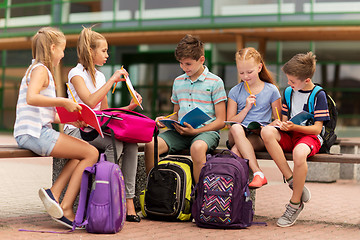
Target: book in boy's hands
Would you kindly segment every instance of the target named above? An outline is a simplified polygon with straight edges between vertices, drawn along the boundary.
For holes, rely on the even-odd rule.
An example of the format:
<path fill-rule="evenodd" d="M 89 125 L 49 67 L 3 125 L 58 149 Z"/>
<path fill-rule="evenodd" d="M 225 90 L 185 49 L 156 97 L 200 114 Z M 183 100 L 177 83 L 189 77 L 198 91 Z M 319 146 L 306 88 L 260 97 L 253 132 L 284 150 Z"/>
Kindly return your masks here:
<path fill-rule="evenodd" d="M 305 121 L 314 117 L 314 114 L 308 113 L 310 112 L 303 111 L 299 113 L 293 117 L 288 120 L 292 122 L 295 124 L 300 125 Z"/>
<path fill-rule="evenodd" d="M 179 121 L 174 120 L 170 119 L 163 119 L 159 120 L 160 122 L 170 129 L 175 129 L 173 125 L 173 123 L 175 123 L 185 127 L 184 122 L 188 123 L 189 124 L 194 128 L 196 128 L 202 124 L 208 121 L 212 118 L 200 109 L 201 108 L 196 107 L 183 116 L 183 118 Z"/>
<path fill-rule="evenodd" d="M 83 121 L 98 131 L 100 135 L 104 138 L 103 132 L 102 131 L 98 120 L 94 111 L 86 105 L 81 103 L 79 104 L 82 108 L 83 109 L 81 111 L 69 112 L 63 107 L 56 107 L 57 112 L 59 116 L 61 124 L 62 123 L 67 123 L 79 121 Z"/>
<path fill-rule="evenodd" d="M 244 127 L 250 130 L 255 130 L 259 129 L 263 126 L 265 126 L 261 123 L 256 121 L 253 121 L 246 125 L 246 124 L 241 123 L 234 121 L 225 121 L 225 124 L 229 124 L 231 125 L 236 124 L 240 124 Z"/>

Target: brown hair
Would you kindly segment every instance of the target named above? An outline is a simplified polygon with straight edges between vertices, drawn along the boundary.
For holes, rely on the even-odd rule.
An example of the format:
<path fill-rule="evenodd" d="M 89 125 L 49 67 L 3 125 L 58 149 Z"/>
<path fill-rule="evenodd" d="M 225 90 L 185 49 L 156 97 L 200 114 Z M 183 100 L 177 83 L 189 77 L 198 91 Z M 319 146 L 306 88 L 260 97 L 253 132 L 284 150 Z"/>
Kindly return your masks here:
<path fill-rule="evenodd" d="M 181 39 L 177 46 L 175 50 L 175 58 L 179 61 L 183 59 L 188 58 L 195 60 L 199 60 L 201 56 L 204 56 L 204 46 L 203 42 L 200 41 L 200 39 L 191 35 L 187 34 L 183 39 Z"/>
<path fill-rule="evenodd" d="M 297 54 L 293 57 L 287 62 L 286 62 L 282 68 L 283 72 L 288 75 L 290 75 L 296 77 L 300 80 L 304 81 L 308 78 L 312 78 L 315 72 L 316 68 L 316 56 L 311 52 L 309 52 L 305 54 Z"/>
<path fill-rule="evenodd" d="M 54 72 L 52 64 L 51 46 L 52 44 L 57 45 L 67 41 L 66 40 L 65 35 L 59 30 L 55 28 L 51 27 L 44 27 L 40 29 L 39 29 L 37 33 L 32 37 L 32 56 L 35 61 L 34 62 L 31 66 L 40 62 L 46 66 L 54 77 Z"/>
<path fill-rule="evenodd" d="M 106 40 L 104 36 L 92 30 L 92 27 L 87 28 L 83 26 L 83 30 L 82 30 L 78 39 L 77 48 L 78 62 L 82 64 L 87 72 L 89 73 L 92 79 L 94 86 L 96 86 L 96 82 L 95 75 L 96 71 L 95 66 L 93 60 L 93 55 L 91 51 L 91 49 L 95 50 L 98 46 L 98 41 L 101 40 Z"/>
<path fill-rule="evenodd" d="M 260 72 L 259 71 L 259 76 L 260 80 L 276 85 L 270 71 L 267 69 L 264 61 L 261 55 L 255 48 L 249 47 L 248 48 L 244 48 L 236 52 L 235 57 L 236 61 L 241 61 L 248 60 L 252 58 L 258 64 L 262 63 L 262 68 Z"/>

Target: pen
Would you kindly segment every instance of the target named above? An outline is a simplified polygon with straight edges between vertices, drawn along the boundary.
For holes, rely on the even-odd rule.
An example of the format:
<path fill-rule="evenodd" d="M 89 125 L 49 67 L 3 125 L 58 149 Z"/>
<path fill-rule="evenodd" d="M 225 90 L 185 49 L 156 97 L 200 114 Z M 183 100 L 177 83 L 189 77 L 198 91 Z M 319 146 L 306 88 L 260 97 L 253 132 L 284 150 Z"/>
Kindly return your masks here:
<path fill-rule="evenodd" d="M 175 112 L 163 118 L 164 119 L 168 118 L 173 115 L 177 113 L 178 112 Z M 157 120 L 157 122 L 158 122 L 158 121 Z"/>
<path fill-rule="evenodd" d="M 68 83 L 66 83 L 66 85 L 72 97 L 74 102 L 77 103 L 77 102 L 72 92 Z M 81 114 L 81 111 L 78 112 Z"/>
<path fill-rule="evenodd" d="M 117 84 L 117 83 L 116 81 L 112 92 L 112 94 L 113 94 L 116 88 Z M 123 66 L 121 66 L 121 70 L 123 70 Z"/>
<path fill-rule="evenodd" d="M 176 114 L 178 112 L 175 112 L 171 114 L 163 118 L 169 118 L 171 116 Z"/>
<path fill-rule="evenodd" d="M 279 120 L 281 120 L 279 115 L 277 107 L 275 107 L 277 116 Z"/>
<path fill-rule="evenodd" d="M 74 102 L 77 103 L 77 102 L 72 92 L 68 83 L 66 83 L 66 85 L 72 97 Z"/>
<path fill-rule="evenodd" d="M 246 84 L 249 92 L 250 94 L 251 96 L 252 94 L 252 93 L 249 86 L 247 81 L 245 81 Z M 254 103 L 254 106 L 256 106 L 256 103 Z"/>

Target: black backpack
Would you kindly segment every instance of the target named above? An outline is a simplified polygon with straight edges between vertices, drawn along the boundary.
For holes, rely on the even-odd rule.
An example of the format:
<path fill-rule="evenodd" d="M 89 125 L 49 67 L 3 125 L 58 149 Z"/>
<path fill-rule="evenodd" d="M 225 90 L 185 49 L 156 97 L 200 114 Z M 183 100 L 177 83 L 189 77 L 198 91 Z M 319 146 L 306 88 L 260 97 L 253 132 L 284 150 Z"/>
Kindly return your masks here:
<path fill-rule="evenodd" d="M 147 178 L 146 188 L 142 192 L 140 196 L 140 204 L 143 216 L 154 220 L 171 221 L 187 221 L 191 220 L 191 211 L 192 201 L 191 194 L 194 188 L 193 179 L 193 165 L 191 160 L 187 157 L 173 156 L 169 156 L 158 162 L 157 159 L 158 151 L 157 132 L 156 130 L 154 138 L 154 166 L 150 171 Z"/>
<path fill-rule="evenodd" d="M 330 119 L 329 121 L 325 121 L 323 130 L 320 135 L 323 139 L 323 143 L 318 153 L 329 153 L 331 146 L 336 142 L 337 136 L 335 133 L 335 129 L 337 121 L 338 113 L 335 102 L 326 92 L 320 85 L 316 84 L 311 93 L 309 97 L 307 102 L 308 112 L 314 114 L 314 105 L 317 95 L 320 91 L 324 91 L 326 95 Z M 285 101 L 289 109 L 288 114 L 289 118 L 291 111 L 291 99 L 293 91 L 291 87 L 287 87 L 284 92 Z"/>

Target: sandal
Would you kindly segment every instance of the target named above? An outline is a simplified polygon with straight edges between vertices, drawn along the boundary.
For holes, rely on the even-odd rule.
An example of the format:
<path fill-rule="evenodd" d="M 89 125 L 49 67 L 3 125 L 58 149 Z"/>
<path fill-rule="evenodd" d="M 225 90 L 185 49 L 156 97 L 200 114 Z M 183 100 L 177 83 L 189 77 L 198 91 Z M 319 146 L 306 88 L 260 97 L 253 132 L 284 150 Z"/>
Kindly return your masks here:
<path fill-rule="evenodd" d="M 140 215 L 139 217 L 136 213 L 136 215 L 126 215 L 126 221 L 133 222 L 140 222 L 141 220 Z"/>

